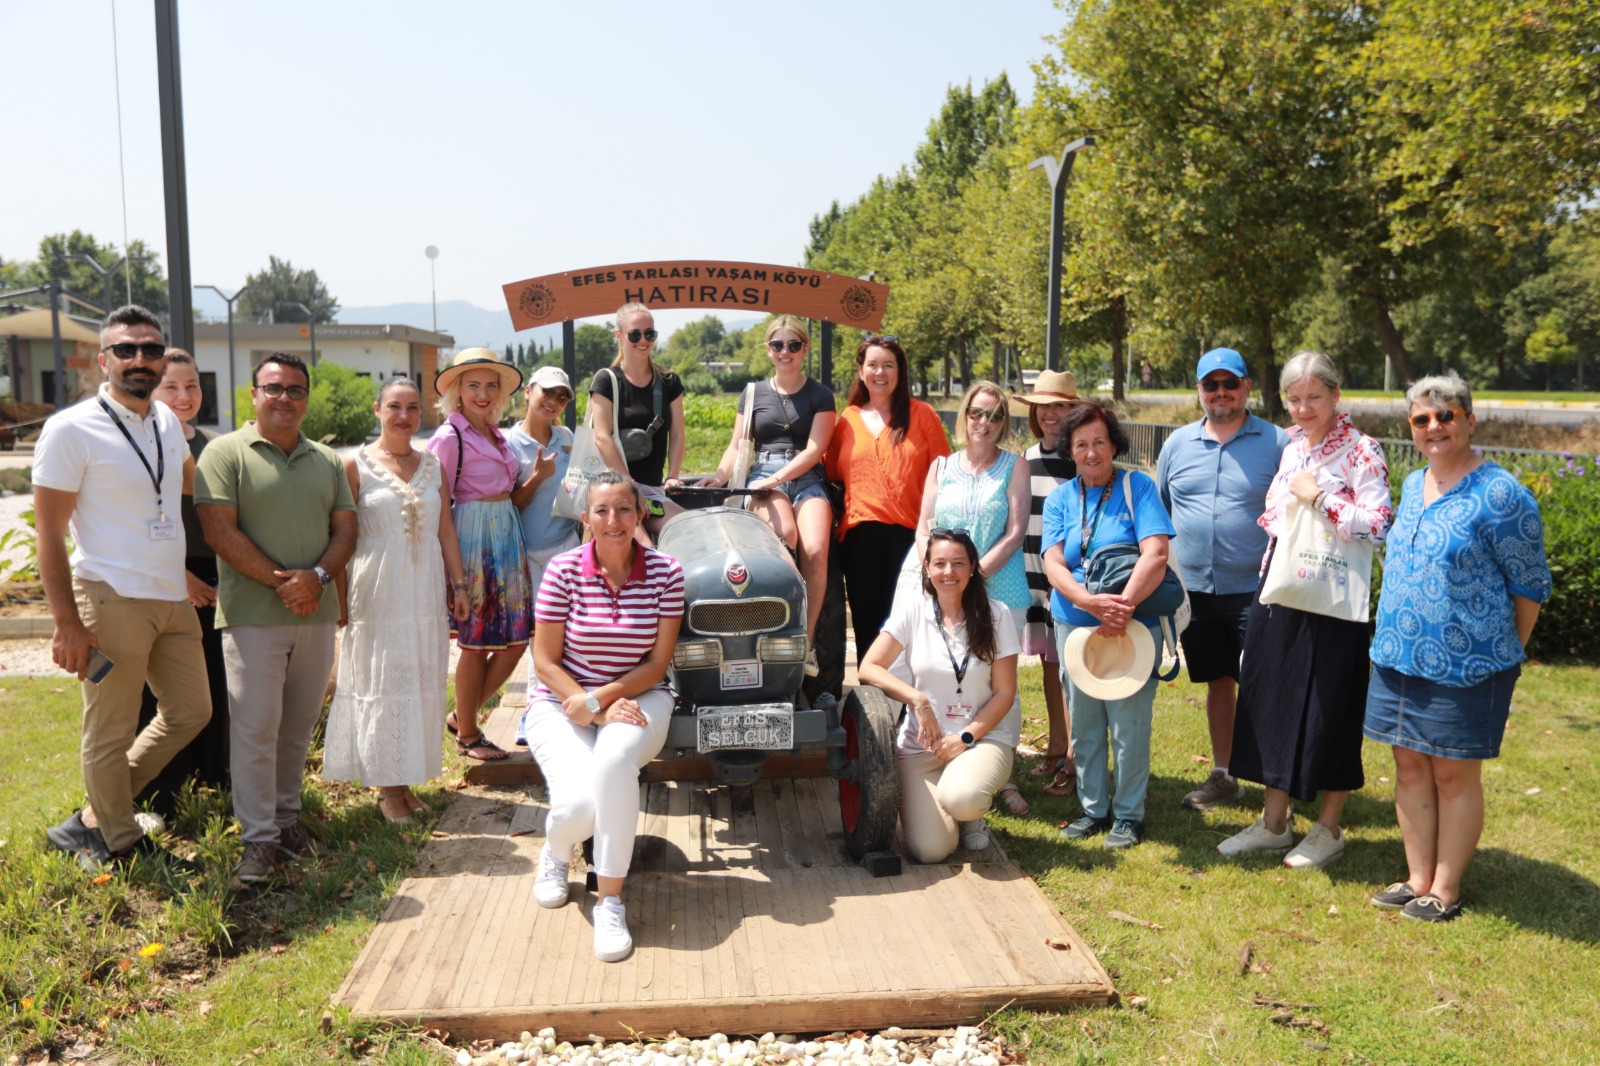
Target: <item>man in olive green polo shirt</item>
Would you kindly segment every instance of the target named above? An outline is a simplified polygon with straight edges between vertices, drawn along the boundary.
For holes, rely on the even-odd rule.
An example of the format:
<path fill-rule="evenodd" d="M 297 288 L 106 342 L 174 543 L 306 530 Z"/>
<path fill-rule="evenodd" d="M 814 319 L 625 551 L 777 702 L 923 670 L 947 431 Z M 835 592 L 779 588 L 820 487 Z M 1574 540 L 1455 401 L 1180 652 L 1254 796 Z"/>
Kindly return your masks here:
<path fill-rule="evenodd" d="M 331 578 L 343 569 L 356 545 L 357 521 L 349 483 L 334 451 L 301 435 L 310 383 L 305 362 L 290 353 L 271 353 L 256 368 L 251 381 L 257 420 L 212 442 L 203 453 L 196 473 L 195 500 L 206 537 L 220 559 L 216 628 L 222 629 L 230 712 L 230 752 L 234 809 L 246 847 L 237 874 L 247 884 L 270 879 L 280 859 L 293 859 L 311 843 L 299 820 L 300 792 L 311 735 L 318 720 L 334 660 L 334 632 L 340 608 Z"/>

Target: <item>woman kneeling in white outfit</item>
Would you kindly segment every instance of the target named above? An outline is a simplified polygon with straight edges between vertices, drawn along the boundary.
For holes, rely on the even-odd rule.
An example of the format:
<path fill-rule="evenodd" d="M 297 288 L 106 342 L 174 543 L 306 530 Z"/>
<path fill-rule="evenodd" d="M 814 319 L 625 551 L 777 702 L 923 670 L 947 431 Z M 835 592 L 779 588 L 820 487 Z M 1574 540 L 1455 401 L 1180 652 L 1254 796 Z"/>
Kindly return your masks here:
<path fill-rule="evenodd" d="M 592 835 L 599 897 L 593 912 L 595 954 L 602 962 L 621 961 L 633 948 L 620 895 L 633 850 L 639 808 L 638 771 L 658 754 L 666 738 L 674 701 L 664 682 L 684 610 L 684 578 L 677 560 L 635 542 L 635 532 L 644 511 L 638 487 L 624 475 L 607 471 L 590 481 L 583 519 L 594 540 L 549 562 L 535 607 L 534 666 L 538 682 L 525 719 L 528 745 L 546 780 L 551 807 L 533 895 L 542 907 L 559 907 L 568 899 L 568 865 L 574 848 Z"/>
<path fill-rule="evenodd" d="M 1014 749 L 1020 737 L 1020 709 L 1014 707 L 1019 641 L 1007 607 L 989 598 L 979 568 L 978 552 L 967 530 L 932 529 L 924 555 L 923 596 L 901 596 L 859 668 L 860 683 L 874 685 L 911 712 L 902 716 L 898 733 L 902 835 L 913 859 L 925 863 L 944 861 L 960 845 L 979 851 L 990 843 L 983 817 L 997 791 L 1010 777 Z M 907 659 L 899 677 L 889 670 L 903 651 Z"/>

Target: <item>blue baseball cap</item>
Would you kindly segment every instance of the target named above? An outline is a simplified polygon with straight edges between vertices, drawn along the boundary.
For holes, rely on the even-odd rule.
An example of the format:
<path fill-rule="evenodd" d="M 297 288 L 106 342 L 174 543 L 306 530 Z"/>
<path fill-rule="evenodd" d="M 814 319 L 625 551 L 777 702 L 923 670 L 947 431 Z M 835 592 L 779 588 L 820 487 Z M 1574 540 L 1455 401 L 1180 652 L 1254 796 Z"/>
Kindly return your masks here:
<path fill-rule="evenodd" d="M 1248 373 L 1245 362 L 1238 351 L 1228 348 L 1217 348 L 1209 351 L 1202 356 L 1197 364 L 1196 381 L 1203 381 L 1209 374 L 1218 370 L 1225 370 L 1240 378 L 1248 378 Z"/>

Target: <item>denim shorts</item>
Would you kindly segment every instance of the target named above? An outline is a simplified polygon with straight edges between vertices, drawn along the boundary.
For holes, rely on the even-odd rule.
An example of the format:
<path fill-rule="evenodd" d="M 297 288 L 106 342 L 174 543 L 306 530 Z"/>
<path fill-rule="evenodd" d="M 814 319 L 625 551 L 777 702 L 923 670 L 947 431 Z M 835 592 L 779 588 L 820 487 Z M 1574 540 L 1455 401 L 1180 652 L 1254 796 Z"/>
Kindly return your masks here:
<path fill-rule="evenodd" d="M 817 466 L 789 482 L 781 488 L 796 509 L 804 502 L 811 499 L 827 499 L 821 467 Z M 749 476 L 749 482 L 772 476 L 782 469 L 791 460 L 781 453 L 764 453 L 758 451 Z"/>
<path fill-rule="evenodd" d="M 1370 679 L 1363 732 L 1368 739 L 1433 756 L 1465 760 L 1480 760 L 1498 757 L 1511 705 L 1512 694 L 1521 670 L 1517 664 L 1470 687 L 1453 687 L 1374 665 Z"/>

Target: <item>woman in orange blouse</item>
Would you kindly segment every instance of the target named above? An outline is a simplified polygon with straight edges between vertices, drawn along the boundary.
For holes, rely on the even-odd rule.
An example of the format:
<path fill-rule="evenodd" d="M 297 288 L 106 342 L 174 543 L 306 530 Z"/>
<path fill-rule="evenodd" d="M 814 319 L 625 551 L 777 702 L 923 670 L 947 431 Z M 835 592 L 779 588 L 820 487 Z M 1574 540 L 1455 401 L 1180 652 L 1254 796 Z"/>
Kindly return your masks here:
<path fill-rule="evenodd" d="M 894 337 L 867 337 L 856 352 L 857 375 L 829 443 L 825 463 L 829 479 L 845 484 L 845 508 L 838 522 L 839 553 L 854 630 L 858 662 L 876 638 L 892 605 L 901 563 L 914 543 L 923 487 L 932 462 L 951 453 L 947 435 L 935 408 L 911 397 L 906 356 Z"/>

